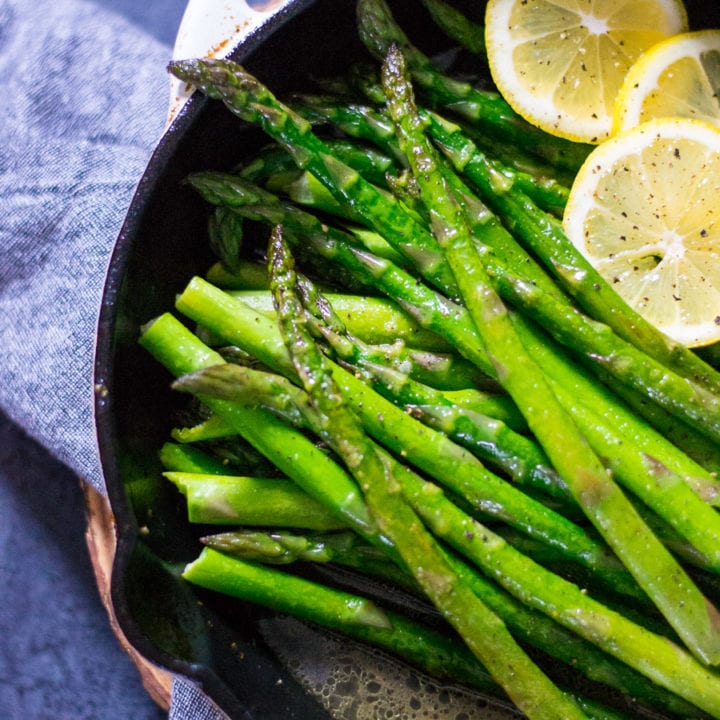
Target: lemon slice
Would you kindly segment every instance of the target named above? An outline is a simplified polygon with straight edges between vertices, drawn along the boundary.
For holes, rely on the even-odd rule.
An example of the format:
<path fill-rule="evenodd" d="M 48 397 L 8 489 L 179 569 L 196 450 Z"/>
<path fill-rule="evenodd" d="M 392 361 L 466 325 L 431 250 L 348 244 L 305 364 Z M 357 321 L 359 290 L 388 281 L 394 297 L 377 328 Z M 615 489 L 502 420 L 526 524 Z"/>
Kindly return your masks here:
<path fill-rule="evenodd" d="M 576 141 L 600 143 L 611 133 L 615 98 L 627 71 L 643 52 L 660 41 L 687 29 L 687 15 L 680 0 L 489 0 L 486 12 L 486 42 L 489 65 L 495 83 L 509 104 L 523 117 L 550 133 Z"/>
<path fill-rule="evenodd" d="M 652 118 L 676 116 L 697 118 L 720 125 L 720 102 L 717 95 L 720 90 L 720 30 L 708 30 L 697 32 L 680 34 L 658 44 L 646 52 L 630 69 L 618 94 L 615 107 L 613 128 L 615 132 L 630 128 Z"/>
<path fill-rule="evenodd" d="M 720 340 L 720 129 L 710 124 L 693 119 L 666 118 L 649 121 L 616 136 L 594 149 L 579 172 L 572 188 L 563 221 L 564 229 L 570 240 L 631 307 L 671 338 L 688 346 L 706 345 Z"/>

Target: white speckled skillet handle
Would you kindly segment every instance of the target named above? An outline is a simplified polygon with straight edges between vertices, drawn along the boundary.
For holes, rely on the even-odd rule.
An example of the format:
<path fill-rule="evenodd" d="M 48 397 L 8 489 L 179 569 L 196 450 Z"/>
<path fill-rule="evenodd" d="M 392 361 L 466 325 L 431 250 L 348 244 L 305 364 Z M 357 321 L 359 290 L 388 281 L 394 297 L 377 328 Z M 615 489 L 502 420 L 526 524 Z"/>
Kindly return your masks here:
<path fill-rule="evenodd" d="M 290 0 L 189 0 L 179 28 L 173 52 L 173 59 L 181 59 L 195 57 L 225 57 L 250 33 L 266 21 Z M 173 78 L 171 82 L 168 122 L 171 122 L 190 94 L 185 84 Z"/>

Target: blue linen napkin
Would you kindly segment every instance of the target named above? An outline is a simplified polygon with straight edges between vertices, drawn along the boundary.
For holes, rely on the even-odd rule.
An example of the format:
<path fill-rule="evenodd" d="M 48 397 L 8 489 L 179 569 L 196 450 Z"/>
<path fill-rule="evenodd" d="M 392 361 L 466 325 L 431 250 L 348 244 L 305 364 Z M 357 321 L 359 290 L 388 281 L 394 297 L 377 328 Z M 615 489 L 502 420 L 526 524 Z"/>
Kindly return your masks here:
<path fill-rule="evenodd" d="M 3 209 L 0 231 L 0 407 L 20 426 L 96 488 L 102 488 L 91 410 L 91 374 L 97 313 L 109 254 L 138 179 L 163 128 L 168 95 L 165 71 L 170 50 L 129 24 L 82 0 L 46 3 L 42 10 L 24 0 L 0 0 L 0 72 L 4 101 L 0 106 L 0 196 Z"/>
<path fill-rule="evenodd" d="M 37 3 L 26 0 L 0 0 L 0 184 L 0 417 L 5 441 L 13 444 L 0 457 L 21 465 L 24 457 L 47 463 L 44 447 L 71 471 L 42 478 L 36 469 L 31 478 L 39 494 L 75 473 L 101 491 L 103 487 L 94 434 L 91 379 L 97 313 L 109 256 L 134 189 L 163 129 L 168 99 L 168 80 L 165 70 L 171 48 L 113 12 L 87 0 L 57 0 Z M 220 720 L 225 717 L 195 686 L 179 677 L 173 682 L 171 720 Z M 161 5 L 178 18 L 184 4 L 182 0 L 155 1 L 152 11 L 157 23 L 163 20 Z M 114 8 L 128 7 L 131 15 L 143 16 L 139 2 L 115 0 L 104 4 Z M 112 708 L 97 709 L 86 717 L 117 717 Z M 10 508 L 0 508 L 0 525 L 9 531 L 9 519 Z M 12 538 L 0 531 L 1 553 L 9 552 Z M 0 575 L 15 565 L 2 563 Z"/>

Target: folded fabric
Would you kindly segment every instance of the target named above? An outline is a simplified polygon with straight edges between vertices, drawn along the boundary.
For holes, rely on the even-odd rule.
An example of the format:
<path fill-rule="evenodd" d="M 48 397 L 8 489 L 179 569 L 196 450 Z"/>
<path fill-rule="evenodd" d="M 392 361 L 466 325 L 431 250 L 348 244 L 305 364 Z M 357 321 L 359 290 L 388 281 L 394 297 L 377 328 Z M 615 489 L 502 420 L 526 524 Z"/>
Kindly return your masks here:
<path fill-rule="evenodd" d="M 125 20 L 85 0 L 57 0 L 39 5 L 25 0 L 0 0 L 0 83 L 4 100 L 0 107 L 0 204 L 3 209 L 0 225 L 0 410 L 67 466 L 98 489 L 103 490 L 93 425 L 91 380 L 96 323 L 105 273 L 112 247 L 136 185 L 163 129 L 168 99 L 168 80 L 164 68 L 170 56 L 170 49 Z M 225 716 L 194 686 L 179 679 L 173 687 L 173 720 L 218 720 Z"/>
<path fill-rule="evenodd" d="M 0 198 L 3 210 L 0 234 L 0 407 L 35 439 L 96 487 L 102 488 L 93 429 L 91 387 L 93 346 L 99 303 L 109 254 L 138 179 L 163 128 L 167 101 L 167 79 L 164 70 L 170 50 L 129 24 L 82 0 L 47 3 L 39 13 L 35 4 L 19 0 L 0 0 L 0 76 L 6 101 L 0 106 L 1 149 Z"/>

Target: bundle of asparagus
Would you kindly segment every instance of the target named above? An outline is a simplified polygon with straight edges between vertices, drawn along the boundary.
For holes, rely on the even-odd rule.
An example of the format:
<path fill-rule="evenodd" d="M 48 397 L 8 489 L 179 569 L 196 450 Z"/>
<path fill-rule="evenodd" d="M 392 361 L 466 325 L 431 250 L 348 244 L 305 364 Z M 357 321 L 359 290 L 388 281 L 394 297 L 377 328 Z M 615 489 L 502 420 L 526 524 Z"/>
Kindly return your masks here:
<path fill-rule="evenodd" d="M 557 219 L 567 197 L 567 182 L 589 149 L 545 134 L 518 118 L 499 96 L 450 78 L 408 41 L 382 0 L 358 1 L 359 34 L 381 66 L 326 85 L 323 95 L 295 97 L 288 106 L 240 66 L 230 61 L 195 60 L 171 63 L 171 72 L 227 105 L 243 121 L 260 125 L 275 143 L 232 173 L 197 173 L 187 180 L 213 207 L 209 238 L 221 261 L 205 278 L 194 277 L 177 299 L 176 309 L 199 326 L 196 334 L 168 313 L 146 325 L 140 343 L 177 377 L 174 387 L 199 399 L 207 413 L 196 426 L 179 428 L 160 454 L 169 479 L 185 494 L 190 521 L 232 526 L 229 531 L 203 538 L 206 547 L 183 575 L 190 582 L 268 606 L 387 649 L 432 674 L 509 698 L 529 718 L 612 718 L 659 711 L 670 717 L 720 717 L 720 616 L 714 604 L 720 568 L 720 482 L 720 373 L 635 315 L 568 242 Z M 292 563 L 336 563 L 394 584 L 431 602 L 447 624 L 446 633 L 364 597 L 271 566 Z M 434 14 L 458 43 L 480 52 L 478 29 L 439 0 L 428 1 Z M 243 259 L 240 245 L 248 224 L 270 227 L 265 267 Z M 552 676 L 559 663 L 591 680 L 586 696 L 566 688 Z M 233 442 L 243 458 L 230 463 L 215 452 Z"/>

